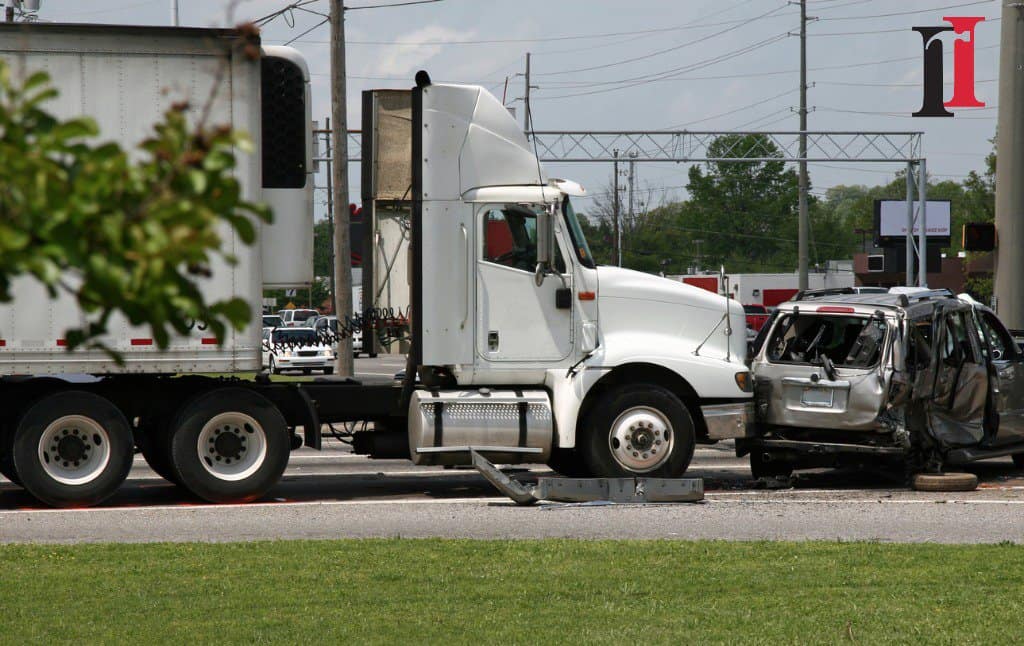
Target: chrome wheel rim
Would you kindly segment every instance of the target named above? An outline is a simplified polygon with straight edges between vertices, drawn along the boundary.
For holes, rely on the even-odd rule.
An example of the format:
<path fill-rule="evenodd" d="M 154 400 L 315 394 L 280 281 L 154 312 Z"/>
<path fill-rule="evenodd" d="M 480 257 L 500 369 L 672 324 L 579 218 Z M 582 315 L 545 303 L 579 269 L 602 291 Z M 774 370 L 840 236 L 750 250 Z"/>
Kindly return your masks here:
<path fill-rule="evenodd" d="M 674 446 L 675 434 L 671 424 L 665 415 L 659 410 L 646 406 L 637 406 L 622 412 L 612 424 L 609 434 L 609 447 L 612 456 L 621 467 L 635 473 L 644 473 L 652 471 L 660 467 L 668 460 Z"/>
<path fill-rule="evenodd" d="M 110 437 L 106 429 L 98 422 L 92 418 L 80 415 L 67 415 L 54 420 L 42 432 L 38 446 L 38 458 L 45 473 L 54 480 L 64 485 L 75 486 L 87 484 L 93 481 L 103 473 L 109 463 L 111 455 Z"/>
<path fill-rule="evenodd" d="M 265 431 L 253 417 L 239 412 L 225 412 L 212 417 L 200 431 L 197 442 L 197 451 L 200 463 L 212 476 L 225 481 L 240 481 L 252 476 L 264 463 L 267 453 L 267 444 Z"/>

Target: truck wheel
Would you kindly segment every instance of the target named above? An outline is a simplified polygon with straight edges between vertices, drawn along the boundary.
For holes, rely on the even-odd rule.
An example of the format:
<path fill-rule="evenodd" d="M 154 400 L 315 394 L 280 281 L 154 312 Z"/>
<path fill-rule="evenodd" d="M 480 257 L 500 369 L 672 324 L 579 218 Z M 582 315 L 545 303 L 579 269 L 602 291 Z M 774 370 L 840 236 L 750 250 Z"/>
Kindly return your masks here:
<path fill-rule="evenodd" d="M 587 416 L 584 425 L 586 435 L 580 448 L 584 462 L 593 475 L 599 477 L 612 477 L 645 475 L 659 477 L 679 477 L 685 472 L 692 458 L 695 446 L 694 424 L 687 408 L 671 391 L 653 384 L 619 385 L 605 394 Z"/>
<path fill-rule="evenodd" d="M 138 433 L 136 437 L 136 442 L 147 464 L 153 471 L 166 480 L 174 484 L 180 484 L 173 472 L 171 465 L 169 440 L 166 421 L 143 419 L 140 424 Z"/>
<path fill-rule="evenodd" d="M 573 449 L 553 449 L 551 456 L 548 461 L 548 465 L 551 469 L 564 476 L 572 478 L 577 478 L 588 477 L 590 474 L 586 464 L 577 450 Z"/>
<path fill-rule="evenodd" d="M 240 388 L 222 388 L 199 396 L 186 404 L 178 413 L 170 441 L 171 469 L 181 484 L 196 496 L 211 502 L 246 502 L 259 498 L 278 482 L 288 462 L 290 442 L 285 419 L 273 404 L 259 394 Z"/>
<path fill-rule="evenodd" d="M 792 464 L 788 462 L 775 459 L 766 459 L 766 453 L 760 450 L 755 449 L 750 452 L 750 466 L 753 479 L 781 477 L 787 477 L 791 476 L 794 469 Z"/>
<path fill-rule="evenodd" d="M 98 504 L 115 492 L 127 477 L 133 461 L 133 441 L 130 426 L 121 411 L 106 399 L 85 391 L 65 391 L 45 396 L 32 405 L 19 419 L 14 432 L 13 460 L 15 471 L 28 491 L 39 500 L 55 507 L 88 506 Z"/>
<path fill-rule="evenodd" d="M 1018 453 L 1012 455 L 1013 465 L 1018 469 L 1024 469 L 1024 453 Z"/>
<path fill-rule="evenodd" d="M 15 484 L 20 486 L 21 482 L 14 468 L 13 459 L 13 432 L 3 427 L 0 431 L 0 475 L 2 475 Z"/>

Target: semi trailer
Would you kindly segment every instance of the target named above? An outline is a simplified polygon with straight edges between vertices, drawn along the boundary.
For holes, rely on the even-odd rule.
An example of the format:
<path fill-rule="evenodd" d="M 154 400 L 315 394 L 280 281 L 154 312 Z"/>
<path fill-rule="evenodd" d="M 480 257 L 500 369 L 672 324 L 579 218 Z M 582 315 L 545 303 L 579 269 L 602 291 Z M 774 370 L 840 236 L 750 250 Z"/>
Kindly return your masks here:
<path fill-rule="evenodd" d="M 105 134 L 128 146 L 141 137 L 177 88 L 201 94 L 210 90 L 212 66 L 228 64 L 227 90 L 219 90 L 214 118 L 251 133 L 258 152 L 237 167 L 247 197 L 270 203 L 276 215 L 251 248 L 224 234 L 239 264 L 217 266 L 202 288 L 211 296 L 241 295 L 252 303 L 253 325 L 218 344 L 198 328 L 158 350 L 142 329 L 113 325 L 107 344 L 123 352 L 123 362 L 61 345 L 61 332 L 83 317 L 69 301 L 53 300 L 27 279 L 0 313 L 0 400 L 4 411 L 0 436 L 0 471 L 47 505 L 95 505 L 118 490 L 138 450 L 157 473 L 208 502 L 257 500 L 279 480 L 293 448 L 321 446 L 322 424 L 365 421 L 351 437 L 354 451 L 375 458 L 407 458 L 416 464 L 471 465 L 473 451 L 499 463 L 545 463 L 568 475 L 680 477 L 689 465 L 696 444 L 744 436 L 753 420 L 752 381 L 745 363 L 744 309 L 728 298 L 655 276 L 595 264 L 571 199 L 584 191 L 575 183 L 548 177 L 524 134 L 500 101 L 479 86 L 435 84 L 421 71 L 409 93 L 408 158 L 389 163 L 408 164 L 410 348 L 403 379 L 376 382 L 331 377 L 283 384 L 262 373 L 252 380 L 230 375 L 260 369 L 260 306 L 263 287 L 297 286 L 312 280 L 311 131 L 308 72 L 300 55 L 292 49 L 265 47 L 258 65 L 235 59 L 227 30 L 36 25 L 0 26 L 0 55 L 26 68 L 50 70 L 61 95 L 52 109 L 60 115 L 88 114 L 98 119 Z M 66 377 L 76 372 L 92 375 L 87 382 Z M 293 253 L 275 253 L 286 240 Z"/>

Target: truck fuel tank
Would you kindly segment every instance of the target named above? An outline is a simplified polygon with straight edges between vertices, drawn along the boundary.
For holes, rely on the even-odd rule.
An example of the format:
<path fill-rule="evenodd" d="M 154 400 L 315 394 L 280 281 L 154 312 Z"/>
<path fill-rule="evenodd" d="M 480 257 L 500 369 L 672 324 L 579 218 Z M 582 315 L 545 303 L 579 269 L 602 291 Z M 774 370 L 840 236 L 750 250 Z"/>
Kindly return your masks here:
<path fill-rule="evenodd" d="M 549 394 L 542 390 L 498 389 L 481 388 L 470 390 L 421 390 L 414 392 L 410 400 L 408 422 L 410 454 L 414 464 L 441 465 L 472 465 L 471 451 L 476 450 L 495 463 L 545 463 L 550 456 L 553 434 L 553 418 Z"/>

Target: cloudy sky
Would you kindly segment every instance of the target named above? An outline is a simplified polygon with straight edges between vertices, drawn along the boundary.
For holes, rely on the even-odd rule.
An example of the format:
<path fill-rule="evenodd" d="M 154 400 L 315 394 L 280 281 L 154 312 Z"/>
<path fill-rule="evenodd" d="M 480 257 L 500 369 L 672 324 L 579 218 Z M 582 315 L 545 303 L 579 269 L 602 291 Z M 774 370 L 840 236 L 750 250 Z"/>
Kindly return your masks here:
<path fill-rule="evenodd" d="M 799 7 L 782 0 L 440 0 L 429 4 L 347 11 L 349 120 L 359 126 L 359 93 L 368 88 L 409 87 L 417 69 L 428 69 L 434 80 L 482 84 L 521 112 L 525 53 L 532 52 L 534 122 L 537 129 L 607 130 L 685 128 L 696 130 L 763 129 L 792 130 L 798 128 Z M 809 130 L 922 130 L 924 150 L 932 177 L 959 179 L 972 169 L 981 169 L 995 129 L 1000 3 L 996 0 L 808 0 L 808 15 L 818 19 L 808 25 Z M 951 119 L 910 118 L 921 105 L 922 43 L 913 26 L 943 24 L 942 16 L 985 16 L 976 33 L 977 96 L 987 107 L 960 111 Z M 329 26 L 323 22 L 330 0 L 317 0 L 272 20 L 262 31 L 265 43 L 290 43 L 306 56 L 313 75 L 314 119 L 329 115 Z M 169 24 L 171 0 L 43 0 L 41 20 L 130 24 Z M 264 16 L 289 4 L 284 1 L 254 0 L 238 2 L 229 20 L 229 0 L 179 0 L 181 24 L 191 26 L 216 26 Z M 897 168 L 880 164 L 813 164 L 810 170 L 815 193 L 837 184 L 881 183 Z M 640 185 L 649 186 L 654 200 L 685 196 L 686 167 L 648 163 L 637 168 Z M 551 175 L 576 178 L 599 192 L 608 183 L 612 169 L 602 164 L 548 165 Z M 952 93 L 952 36 L 945 41 L 947 99 Z M 346 0 L 354 8 L 399 0 Z M 353 169 L 352 187 L 358 187 L 358 169 Z"/>

